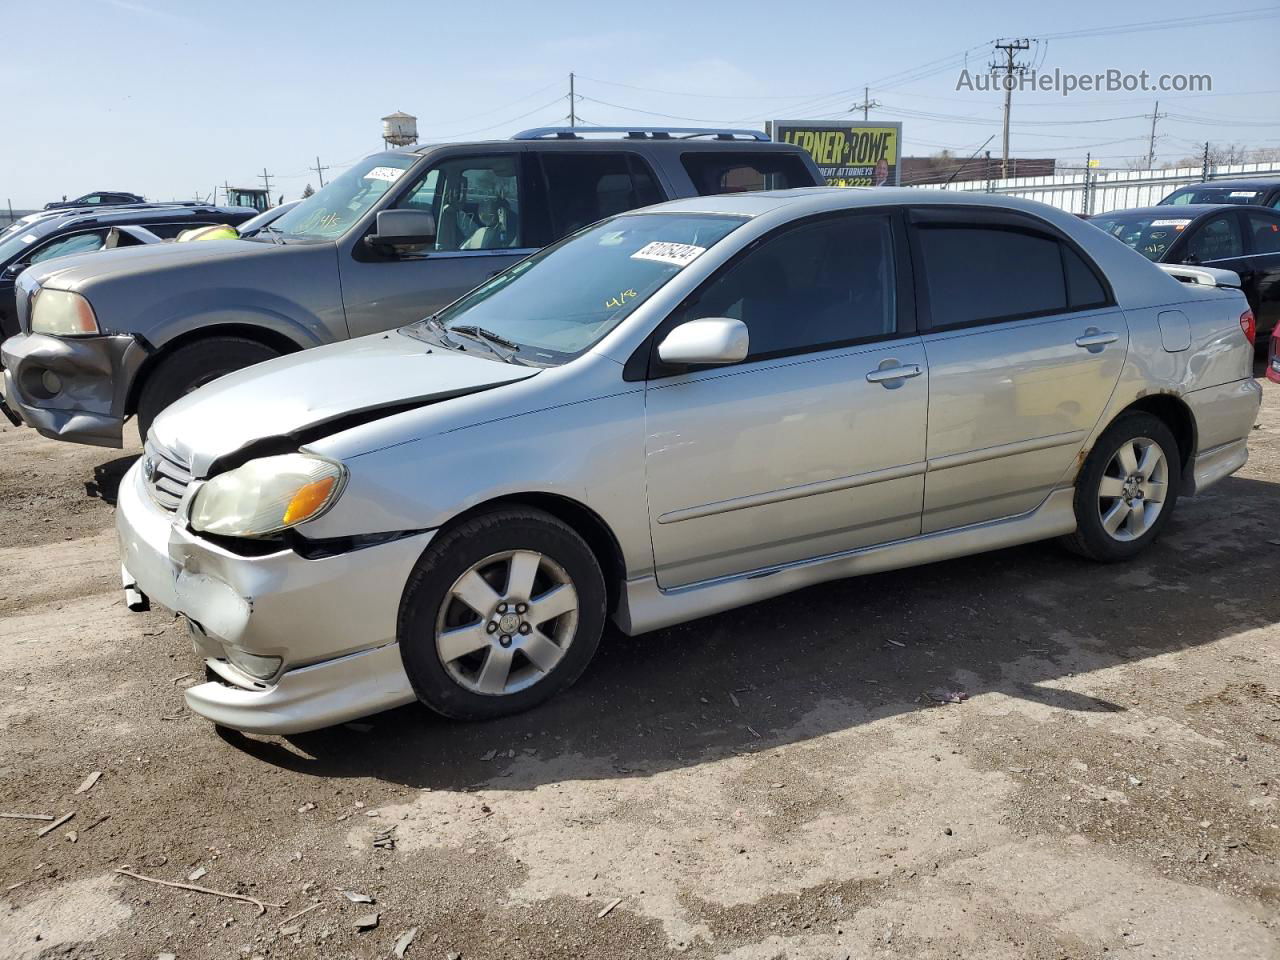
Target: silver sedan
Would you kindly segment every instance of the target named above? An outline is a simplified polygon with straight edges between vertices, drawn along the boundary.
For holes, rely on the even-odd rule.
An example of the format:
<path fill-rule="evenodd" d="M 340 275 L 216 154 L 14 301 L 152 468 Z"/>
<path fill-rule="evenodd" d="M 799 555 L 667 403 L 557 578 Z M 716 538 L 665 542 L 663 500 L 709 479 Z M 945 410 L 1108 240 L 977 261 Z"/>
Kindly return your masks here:
<path fill-rule="evenodd" d="M 160 415 L 118 495 L 123 581 L 135 606 L 151 598 L 185 616 L 210 680 L 187 691 L 190 707 L 219 724 L 259 733 L 309 730 L 418 699 L 446 716 L 481 719 L 526 709 L 572 684 L 592 660 L 608 618 L 627 634 L 654 630 L 816 583 L 1050 538 L 1100 562 L 1125 560 L 1152 544 L 1178 502 L 1239 469 L 1261 394 L 1251 375 L 1248 305 L 1228 275 L 1201 270 L 1182 283 L 1087 223 L 1043 205 L 991 196 L 912 190 L 820 189 L 693 199 L 627 213 L 591 226 L 499 274 L 435 316 L 399 330 L 280 358 L 217 380 Z"/>

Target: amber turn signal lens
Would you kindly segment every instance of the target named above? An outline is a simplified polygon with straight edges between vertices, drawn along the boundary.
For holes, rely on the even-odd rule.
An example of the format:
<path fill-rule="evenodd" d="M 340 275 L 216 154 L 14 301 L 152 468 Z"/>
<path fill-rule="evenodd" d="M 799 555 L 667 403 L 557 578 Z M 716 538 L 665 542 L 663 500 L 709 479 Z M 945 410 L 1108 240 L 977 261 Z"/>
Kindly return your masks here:
<path fill-rule="evenodd" d="M 285 510 L 282 523 L 288 527 L 304 521 L 324 506 L 333 490 L 336 480 L 332 475 L 302 486 L 294 495 Z"/>

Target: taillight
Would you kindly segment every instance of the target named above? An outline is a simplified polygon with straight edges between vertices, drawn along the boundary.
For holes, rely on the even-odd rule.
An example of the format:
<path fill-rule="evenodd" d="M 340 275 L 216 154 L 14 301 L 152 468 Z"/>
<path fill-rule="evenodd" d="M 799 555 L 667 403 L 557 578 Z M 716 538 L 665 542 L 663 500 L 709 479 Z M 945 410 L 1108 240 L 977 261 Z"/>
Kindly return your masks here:
<path fill-rule="evenodd" d="M 1239 320 L 1241 328 L 1245 336 L 1251 345 L 1255 344 L 1256 332 L 1256 323 L 1254 315 L 1251 309 L 1243 312 L 1240 316 Z"/>
<path fill-rule="evenodd" d="M 1269 360 L 1266 375 L 1269 380 L 1280 383 L 1280 326 L 1273 331 L 1270 342 Z"/>

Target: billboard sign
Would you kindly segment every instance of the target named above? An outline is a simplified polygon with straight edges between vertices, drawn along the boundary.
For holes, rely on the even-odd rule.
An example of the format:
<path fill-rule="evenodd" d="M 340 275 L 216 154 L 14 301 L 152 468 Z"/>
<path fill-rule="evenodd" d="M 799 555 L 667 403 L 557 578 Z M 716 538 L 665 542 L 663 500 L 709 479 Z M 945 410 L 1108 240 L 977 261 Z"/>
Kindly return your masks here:
<path fill-rule="evenodd" d="M 773 121 L 773 137 L 775 141 L 798 145 L 810 153 L 830 186 L 897 186 L 900 182 L 900 168 L 901 122 L 809 121 Z"/>

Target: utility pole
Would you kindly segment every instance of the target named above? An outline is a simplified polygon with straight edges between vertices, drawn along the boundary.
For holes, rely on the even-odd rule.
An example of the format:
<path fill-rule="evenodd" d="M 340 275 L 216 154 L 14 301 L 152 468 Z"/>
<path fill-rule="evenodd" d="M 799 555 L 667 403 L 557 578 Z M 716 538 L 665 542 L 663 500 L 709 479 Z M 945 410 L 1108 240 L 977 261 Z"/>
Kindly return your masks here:
<path fill-rule="evenodd" d="M 1202 180 L 1206 181 L 1209 179 L 1210 159 L 1210 145 L 1207 140 L 1204 145 L 1202 164 Z"/>
<path fill-rule="evenodd" d="M 1147 165 L 1148 169 L 1154 168 L 1156 129 L 1156 124 L 1157 120 L 1166 116 L 1159 113 L 1159 103 L 1157 99 L 1155 103 L 1155 108 L 1151 117 L 1152 123 L 1149 144 L 1148 161 Z"/>
<path fill-rule="evenodd" d="M 270 202 L 270 195 L 271 191 L 270 186 L 270 175 L 268 172 L 266 167 L 264 165 L 264 171 L 262 175 L 259 175 L 259 178 L 264 180 L 265 191 L 267 195 L 268 203 Z"/>
<path fill-rule="evenodd" d="M 323 189 L 325 185 L 323 177 L 323 171 L 330 168 L 327 166 L 321 166 L 320 159 L 317 154 L 315 167 L 309 168 L 316 171 L 318 176 L 320 188 Z"/>
<path fill-rule="evenodd" d="M 864 114 L 864 122 L 868 120 L 869 109 L 882 106 L 881 102 L 869 99 L 869 88 L 864 87 L 864 98 L 862 102 L 853 104 L 850 108 L 850 113 L 854 110 L 861 109 Z"/>
<path fill-rule="evenodd" d="M 1088 216 L 1091 212 L 1091 189 L 1092 165 L 1091 152 L 1086 154 L 1086 160 L 1084 170 L 1084 177 L 1082 191 L 1082 213 Z"/>
<path fill-rule="evenodd" d="M 1001 70 L 1005 71 L 1004 88 L 1005 96 L 1004 101 L 1003 126 L 1002 178 L 1008 178 L 1009 154 L 1009 136 L 1013 75 L 1016 69 L 1020 76 L 1026 69 L 1026 65 L 1015 61 L 1017 53 L 1028 50 L 1030 46 L 1030 39 L 1023 38 L 1012 40 L 998 39 L 994 44 L 994 49 L 1003 53 L 1005 57 L 1005 63 L 994 62 L 990 65 L 993 73 Z"/>
<path fill-rule="evenodd" d="M 223 188 L 224 192 L 224 202 L 228 205 L 230 205 L 231 197 L 229 185 L 229 181 L 224 180 Z"/>
<path fill-rule="evenodd" d="M 575 83 L 575 76 L 572 71 L 569 75 L 569 93 L 568 97 L 570 107 L 569 118 L 570 128 L 576 127 L 576 106 Z"/>

